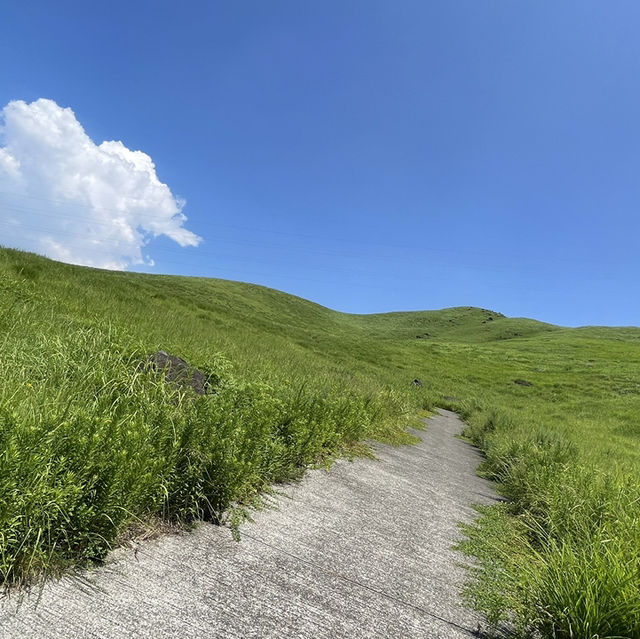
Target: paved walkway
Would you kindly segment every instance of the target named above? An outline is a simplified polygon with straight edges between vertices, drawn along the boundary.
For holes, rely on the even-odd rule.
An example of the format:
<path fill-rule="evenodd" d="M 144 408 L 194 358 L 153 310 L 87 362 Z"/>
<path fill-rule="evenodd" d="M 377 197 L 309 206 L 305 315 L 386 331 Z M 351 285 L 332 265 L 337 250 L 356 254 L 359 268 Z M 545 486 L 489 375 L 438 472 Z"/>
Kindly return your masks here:
<path fill-rule="evenodd" d="M 479 619 L 459 604 L 458 590 L 465 573 L 457 564 L 464 559 L 450 547 L 459 537 L 457 522 L 473 518 L 472 503 L 489 503 L 496 499 L 489 483 L 474 475 L 480 454 L 455 436 L 463 426 L 455 414 L 444 410 L 429 421 L 418 445 L 396 448 L 377 446 L 378 460 L 339 461 L 328 471 L 310 471 L 299 484 L 287 487 L 276 508 L 257 512 L 254 523 L 243 524 L 241 543 L 232 541 L 229 529 L 201 524 L 193 534 L 164 537 L 144 544 L 135 557 L 132 550 L 117 550 L 106 565 L 83 579 L 66 578 L 19 602 L 14 599 L 0 601 L 0 636 L 4 639 L 134 639 L 241 637 L 264 638 L 403 638 L 453 639 L 471 637 Z"/>

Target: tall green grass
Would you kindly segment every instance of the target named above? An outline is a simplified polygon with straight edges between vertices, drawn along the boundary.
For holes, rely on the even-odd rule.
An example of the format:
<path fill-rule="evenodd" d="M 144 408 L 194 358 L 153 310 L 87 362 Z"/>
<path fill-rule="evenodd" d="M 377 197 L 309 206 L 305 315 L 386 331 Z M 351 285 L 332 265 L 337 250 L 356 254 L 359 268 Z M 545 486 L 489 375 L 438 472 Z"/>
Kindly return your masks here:
<path fill-rule="evenodd" d="M 233 501 L 246 501 L 270 484 L 298 476 L 303 468 L 336 455 L 343 448 L 379 432 L 399 438 L 402 434 L 384 420 L 402 418 L 403 406 L 389 401 L 389 393 L 356 393 L 327 383 L 320 393 L 297 383 L 276 388 L 261 381 L 238 381 L 222 358 L 213 356 L 208 372 L 215 380 L 214 393 L 203 396 L 167 383 L 144 365 L 148 351 L 114 332 L 76 326 L 65 335 L 38 339 L 27 319 L 22 324 L 27 333 L 2 352 L 4 377 L 0 390 L 0 493 L 4 496 L 0 512 L 0 580 L 9 582 L 80 560 L 101 558 L 130 524 L 157 516 L 186 523 L 198 518 L 219 521 Z"/>
<path fill-rule="evenodd" d="M 608 468 L 598 463 L 597 455 L 544 428 L 520 431 L 507 414 L 491 411 L 483 421 L 476 420 L 466 433 L 487 452 L 482 469 L 485 475 L 499 482 L 501 492 L 509 501 L 507 507 L 486 511 L 478 524 L 467 528 L 469 540 L 461 545 L 464 550 L 480 559 L 480 570 L 476 572 L 477 579 L 467 590 L 468 598 L 495 623 L 511 621 L 523 634 L 535 630 L 548 637 L 603 639 L 640 637 L 640 478 L 626 472 L 612 460 Z"/>

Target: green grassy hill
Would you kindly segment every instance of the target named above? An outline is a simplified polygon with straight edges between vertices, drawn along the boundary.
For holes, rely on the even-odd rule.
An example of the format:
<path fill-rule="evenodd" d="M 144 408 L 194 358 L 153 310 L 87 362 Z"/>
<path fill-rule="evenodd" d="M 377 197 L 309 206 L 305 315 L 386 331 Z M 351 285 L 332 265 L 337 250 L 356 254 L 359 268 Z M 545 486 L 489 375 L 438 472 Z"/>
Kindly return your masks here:
<path fill-rule="evenodd" d="M 403 444 L 411 440 L 404 430 L 423 410 L 445 405 L 462 413 L 469 423 L 467 435 L 488 453 L 483 472 L 499 481 L 511 504 L 487 512 L 465 548 L 479 557 L 482 568 L 469 597 L 494 620 L 509 612 L 522 627 L 534 627 L 550 637 L 640 637 L 640 508 L 637 476 L 640 465 L 640 329 L 595 327 L 569 329 L 471 307 L 360 316 L 343 314 L 269 288 L 229 281 L 101 271 L 62 264 L 19 251 L 0 250 L 0 582 L 8 585 L 76 563 L 97 560 L 134 528 L 157 526 L 159 521 L 187 523 L 197 518 L 222 520 L 233 503 L 248 503 L 274 482 L 296 477 L 309 465 L 328 462 L 337 455 L 366 453 L 361 441 L 372 438 Z M 146 362 L 149 354 L 159 349 L 180 356 L 208 375 L 214 392 L 203 396 L 159 379 Z M 424 387 L 412 386 L 413 378 L 421 378 Z"/>

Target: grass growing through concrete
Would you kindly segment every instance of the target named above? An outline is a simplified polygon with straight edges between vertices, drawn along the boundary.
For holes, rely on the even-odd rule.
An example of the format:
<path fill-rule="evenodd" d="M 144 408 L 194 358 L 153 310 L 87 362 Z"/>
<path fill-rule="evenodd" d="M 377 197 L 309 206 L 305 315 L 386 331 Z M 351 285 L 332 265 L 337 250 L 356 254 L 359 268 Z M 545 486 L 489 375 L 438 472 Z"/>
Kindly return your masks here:
<path fill-rule="evenodd" d="M 0 578 L 5 585 L 101 557 L 132 527 L 162 519 L 187 523 L 198 518 L 221 520 L 232 502 L 247 502 L 274 482 L 298 476 L 307 466 L 363 450 L 361 442 L 370 437 L 398 443 L 410 441 L 403 428 L 420 410 L 439 405 L 459 410 L 469 422 L 467 435 L 488 453 L 483 472 L 499 481 L 509 504 L 486 511 L 465 547 L 481 560 L 470 598 L 495 621 L 507 617 L 521 628 L 550 637 L 640 637 L 640 561 L 638 473 L 640 462 L 640 329 L 567 329 L 468 307 L 440 311 L 362 316 L 345 315 L 270 289 L 227 281 L 105 272 L 60 264 L 17 251 L 0 251 Z M 162 381 L 143 362 L 157 349 L 176 354 L 207 373 L 215 392 L 204 397 Z M 422 389 L 410 385 L 415 376 L 423 380 Z"/>

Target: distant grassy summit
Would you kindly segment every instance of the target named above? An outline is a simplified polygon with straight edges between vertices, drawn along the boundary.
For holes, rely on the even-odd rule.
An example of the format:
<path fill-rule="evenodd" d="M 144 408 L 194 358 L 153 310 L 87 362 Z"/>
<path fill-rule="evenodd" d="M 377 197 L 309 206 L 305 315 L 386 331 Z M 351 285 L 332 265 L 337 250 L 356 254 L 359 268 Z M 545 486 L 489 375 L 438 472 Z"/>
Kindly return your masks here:
<path fill-rule="evenodd" d="M 565 328 L 473 307 L 363 315 L 344 314 L 270 288 L 222 280 L 105 271 L 63 264 L 20 251 L 0 249 L 0 582 L 9 585 L 100 558 L 134 529 L 152 528 L 162 521 L 186 525 L 197 519 L 237 522 L 244 508 L 273 483 L 299 477 L 308 466 L 330 463 L 337 455 L 366 454 L 365 440 L 376 439 L 396 444 L 413 441 L 406 430 L 424 411 L 440 406 L 456 409 L 470 423 L 466 434 L 487 453 L 484 472 L 499 482 L 510 503 L 486 513 L 466 548 L 479 559 L 476 587 L 469 592 L 474 604 L 496 621 L 509 615 L 521 626 L 549 637 L 640 637 L 640 536 L 640 426 L 640 328 Z M 186 385 L 168 384 L 149 364 L 149 355 L 161 351 L 183 359 L 203 373 L 208 392 L 199 396 Z"/>
<path fill-rule="evenodd" d="M 431 311 L 396 312 L 380 314 L 352 316 L 357 324 L 369 330 L 376 339 L 403 338 L 430 339 L 469 342 L 482 342 L 532 336 L 547 331 L 558 330 L 559 327 L 534 320 L 509 318 L 498 312 L 472 307 L 454 307 L 441 310 Z"/>

